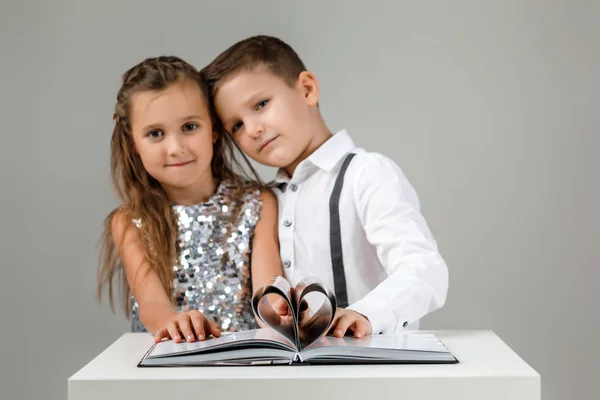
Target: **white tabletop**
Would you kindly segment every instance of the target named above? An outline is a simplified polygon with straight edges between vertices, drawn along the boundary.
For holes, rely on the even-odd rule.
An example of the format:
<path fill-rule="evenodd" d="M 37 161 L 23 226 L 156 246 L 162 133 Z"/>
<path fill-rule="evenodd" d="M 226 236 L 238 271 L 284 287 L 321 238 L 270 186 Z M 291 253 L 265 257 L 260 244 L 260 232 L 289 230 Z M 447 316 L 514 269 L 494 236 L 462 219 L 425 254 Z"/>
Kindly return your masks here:
<path fill-rule="evenodd" d="M 417 399 L 422 400 L 432 399 L 489 400 L 503 399 L 518 400 L 540 399 L 540 376 L 491 331 L 433 331 L 458 360 L 458 364 L 443 365 L 299 366 L 207 367 L 138 368 L 137 364 L 152 344 L 152 335 L 141 333 L 126 333 L 68 380 L 69 400 L 124 399 L 163 399 L 175 396 L 207 396 L 267 399 L 301 399 L 306 400 L 307 396 L 319 398 L 358 398 L 368 400 L 374 396 L 377 400 L 389 398 Z"/>

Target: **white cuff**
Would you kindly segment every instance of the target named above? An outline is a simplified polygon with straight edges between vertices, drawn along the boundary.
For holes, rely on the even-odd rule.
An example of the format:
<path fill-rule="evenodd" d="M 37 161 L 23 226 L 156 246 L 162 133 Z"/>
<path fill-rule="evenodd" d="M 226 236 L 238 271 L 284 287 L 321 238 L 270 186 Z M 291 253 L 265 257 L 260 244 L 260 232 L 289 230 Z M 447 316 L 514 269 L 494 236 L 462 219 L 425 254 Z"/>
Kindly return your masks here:
<path fill-rule="evenodd" d="M 372 328 L 372 334 L 387 333 L 392 333 L 395 328 L 397 321 L 396 315 L 391 310 L 386 309 L 387 301 L 372 296 L 368 296 L 358 301 L 347 307 L 347 309 L 357 312 L 368 318 Z"/>

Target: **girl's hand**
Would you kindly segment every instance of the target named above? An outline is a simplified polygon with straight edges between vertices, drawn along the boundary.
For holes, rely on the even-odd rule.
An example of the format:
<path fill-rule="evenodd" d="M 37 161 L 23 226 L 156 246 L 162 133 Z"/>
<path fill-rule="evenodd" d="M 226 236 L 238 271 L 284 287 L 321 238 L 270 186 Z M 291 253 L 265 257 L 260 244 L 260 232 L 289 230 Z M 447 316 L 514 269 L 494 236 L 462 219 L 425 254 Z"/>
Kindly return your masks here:
<path fill-rule="evenodd" d="M 222 333 L 219 327 L 214 321 L 207 319 L 199 310 L 194 310 L 176 314 L 171 320 L 166 323 L 164 327 L 158 330 L 154 338 L 155 344 L 165 339 L 172 339 L 175 343 L 180 343 L 183 338 L 190 343 L 196 340 L 203 341 L 211 334 L 215 337 L 219 337 Z"/>

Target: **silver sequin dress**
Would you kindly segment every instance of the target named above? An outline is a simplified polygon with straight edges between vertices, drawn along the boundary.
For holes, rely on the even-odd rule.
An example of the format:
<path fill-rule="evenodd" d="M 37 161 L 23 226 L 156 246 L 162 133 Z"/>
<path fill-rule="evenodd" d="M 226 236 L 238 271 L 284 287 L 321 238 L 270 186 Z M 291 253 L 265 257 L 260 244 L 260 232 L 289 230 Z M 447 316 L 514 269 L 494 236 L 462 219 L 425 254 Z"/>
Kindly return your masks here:
<path fill-rule="evenodd" d="M 223 331 L 241 331 L 258 327 L 250 305 L 252 292 L 250 270 L 251 238 L 258 219 L 262 204 L 259 190 L 248 191 L 240 201 L 242 202 L 239 217 L 235 226 L 228 223 L 231 219 L 232 207 L 236 205 L 229 196 L 233 188 L 228 182 L 222 182 L 213 196 L 206 202 L 191 206 L 173 205 L 177 217 L 179 254 L 177 263 L 173 268 L 173 281 L 175 306 L 178 311 L 198 310 L 215 321 Z M 139 319 L 138 303 L 133 299 L 132 317 L 132 332 L 147 331 Z"/>

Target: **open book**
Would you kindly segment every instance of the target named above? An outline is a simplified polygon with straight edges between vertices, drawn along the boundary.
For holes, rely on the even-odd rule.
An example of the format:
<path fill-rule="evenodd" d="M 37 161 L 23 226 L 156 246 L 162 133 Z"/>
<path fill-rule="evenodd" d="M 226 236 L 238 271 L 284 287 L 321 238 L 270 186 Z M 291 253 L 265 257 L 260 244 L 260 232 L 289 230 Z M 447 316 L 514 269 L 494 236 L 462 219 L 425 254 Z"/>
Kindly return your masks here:
<path fill-rule="evenodd" d="M 336 299 L 331 290 L 315 278 L 308 278 L 298 283 L 293 290 L 284 278 L 278 276 L 272 283 L 259 289 L 253 294 L 252 307 L 256 316 L 268 327 L 264 328 L 232 333 L 223 333 L 221 337 L 191 343 L 183 342 L 164 341 L 153 345 L 139 363 L 139 367 L 158 366 L 212 366 L 310 364 L 365 364 L 458 363 L 456 359 L 433 334 L 414 332 L 391 336 L 372 335 L 359 339 L 352 337 L 338 338 L 326 335 L 335 317 Z M 288 310 L 287 316 L 275 310 L 285 306 Z M 318 307 L 307 307 L 308 303 L 321 305 Z"/>

